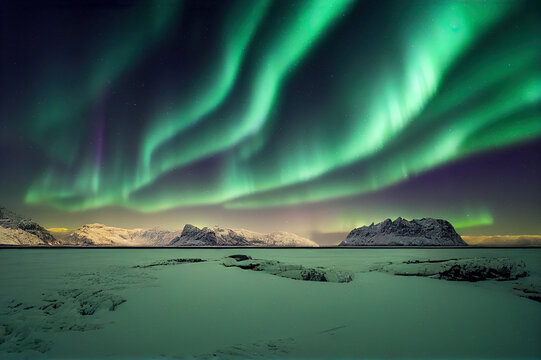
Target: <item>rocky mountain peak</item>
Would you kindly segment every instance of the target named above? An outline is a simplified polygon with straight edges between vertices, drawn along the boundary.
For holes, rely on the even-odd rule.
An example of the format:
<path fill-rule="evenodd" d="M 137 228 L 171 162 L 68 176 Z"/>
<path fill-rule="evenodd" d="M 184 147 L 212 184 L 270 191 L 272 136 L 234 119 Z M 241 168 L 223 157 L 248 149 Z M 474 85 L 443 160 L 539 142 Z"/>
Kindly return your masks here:
<path fill-rule="evenodd" d="M 445 220 L 429 218 L 416 219 L 409 221 L 399 216 L 396 220 L 387 219 L 380 223 L 353 229 L 340 246 L 445 246 L 465 246 L 467 245 L 449 222 Z"/>
<path fill-rule="evenodd" d="M 190 224 L 186 224 L 182 232 L 181 236 L 177 237 L 171 241 L 170 246 L 264 246 L 318 246 L 315 242 L 290 233 L 282 232 L 278 232 L 267 234 L 263 234 L 243 229 L 234 229 L 224 228 L 217 226 L 199 228 Z"/>
<path fill-rule="evenodd" d="M 24 218 L 13 212 L 9 210 L 4 207 L 0 207 L 0 227 L 7 229 L 20 230 L 32 235 L 36 236 L 44 244 L 37 244 L 40 245 L 56 245 L 57 241 L 51 233 L 34 221 L 30 219 Z"/>

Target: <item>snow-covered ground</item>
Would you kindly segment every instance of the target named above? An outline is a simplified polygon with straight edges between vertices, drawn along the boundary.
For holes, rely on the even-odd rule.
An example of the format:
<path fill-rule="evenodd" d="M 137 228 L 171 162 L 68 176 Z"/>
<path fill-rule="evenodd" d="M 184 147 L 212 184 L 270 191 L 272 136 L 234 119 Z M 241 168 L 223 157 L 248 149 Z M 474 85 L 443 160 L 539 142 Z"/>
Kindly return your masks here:
<path fill-rule="evenodd" d="M 1 249 L 0 254 L 0 358 L 98 359 L 255 358 L 272 358 L 453 359 L 502 359 L 541 358 L 541 303 L 521 296 L 529 294 L 517 289 L 538 289 L 541 284 L 541 249 L 148 249 Z M 389 262 L 398 263 L 410 260 L 432 260 L 473 257 L 508 258 L 523 262 L 531 275 L 517 280 L 469 282 L 451 281 L 415 276 L 398 276 L 389 271 L 382 271 Z M 285 265 L 302 265 L 302 269 L 319 269 L 351 273 L 354 281 L 344 283 L 295 280 L 265 272 L 223 266 L 224 258 L 234 254 L 245 254 L 255 259 L 276 260 Z M 166 261 L 173 259 L 201 259 L 207 261 L 195 262 Z"/>

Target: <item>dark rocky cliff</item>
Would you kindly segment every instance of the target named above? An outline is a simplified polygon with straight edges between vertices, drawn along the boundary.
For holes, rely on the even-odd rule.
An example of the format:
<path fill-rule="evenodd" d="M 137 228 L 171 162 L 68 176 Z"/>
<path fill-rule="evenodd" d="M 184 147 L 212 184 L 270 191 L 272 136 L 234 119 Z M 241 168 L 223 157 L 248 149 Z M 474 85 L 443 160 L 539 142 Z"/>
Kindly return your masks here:
<path fill-rule="evenodd" d="M 454 228 L 448 221 L 441 219 L 425 218 L 421 219 L 407 220 L 399 217 L 394 221 L 387 219 L 380 223 L 362 227 L 352 230 L 340 246 L 465 246 L 467 245 Z"/>

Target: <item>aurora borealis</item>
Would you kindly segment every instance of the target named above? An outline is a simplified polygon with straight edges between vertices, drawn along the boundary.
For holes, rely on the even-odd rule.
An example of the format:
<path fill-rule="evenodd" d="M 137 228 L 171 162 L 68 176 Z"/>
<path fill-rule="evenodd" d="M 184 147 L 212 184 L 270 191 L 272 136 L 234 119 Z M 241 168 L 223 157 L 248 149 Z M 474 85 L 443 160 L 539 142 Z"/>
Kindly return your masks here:
<path fill-rule="evenodd" d="M 193 1 L 46 1 L 2 3 L 0 50 L 0 117 L 3 166 L 1 202 L 58 228 L 96 221 L 127 226 L 144 225 L 180 226 L 188 222 L 206 225 L 219 224 L 264 231 L 283 230 L 304 234 L 343 232 L 357 226 L 395 216 L 449 218 L 461 232 L 473 235 L 541 233 L 541 3 L 534 1 L 425 0 Z"/>

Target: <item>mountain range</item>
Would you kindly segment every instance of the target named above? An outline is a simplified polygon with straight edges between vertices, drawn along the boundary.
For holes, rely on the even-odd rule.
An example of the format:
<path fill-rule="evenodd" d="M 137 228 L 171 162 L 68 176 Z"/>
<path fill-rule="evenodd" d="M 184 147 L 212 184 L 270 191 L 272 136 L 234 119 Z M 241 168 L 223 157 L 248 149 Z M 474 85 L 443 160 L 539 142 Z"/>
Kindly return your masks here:
<path fill-rule="evenodd" d="M 236 229 L 222 228 L 217 226 L 200 228 L 190 224 L 185 225 L 182 231 L 172 231 L 155 228 L 147 229 L 129 229 L 109 226 L 97 223 L 84 225 L 75 230 L 63 229 L 55 229 L 47 230 L 34 221 L 20 216 L 4 208 L 0 208 L 0 245 L 17 246 L 78 246 L 82 247 L 101 246 L 113 246 L 128 247 L 132 246 L 149 247 L 213 246 L 245 246 L 268 247 L 317 247 L 318 244 L 310 240 L 291 233 L 283 232 L 276 232 L 264 234 L 244 229 Z"/>
<path fill-rule="evenodd" d="M 233 229 L 216 226 L 200 228 L 187 223 L 182 230 L 167 230 L 156 228 L 145 229 L 141 228 L 131 229 L 110 226 L 97 223 L 83 225 L 77 229 L 45 228 L 33 220 L 23 217 L 3 207 L 0 207 L 0 246 L 49 246 L 104 247 L 111 246 L 128 247 L 132 246 L 145 247 L 173 247 L 216 246 L 220 247 L 235 246 L 274 247 L 319 247 L 317 243 L 311 240 L 289 232 L 275 232 L 264 234 L 244 229 Z M 541 246 L 541 236 L 536 235 L 512 236 L 460 236 L 449 221 L 441 219 L 426 218 L 409 220 L 400 217 L 395 220 L 387 219 L 379 223 L 353 229 L 338 246 L 343 247 L 389 246 L 466 246 L 470 244 L 481 246 Z"/>

